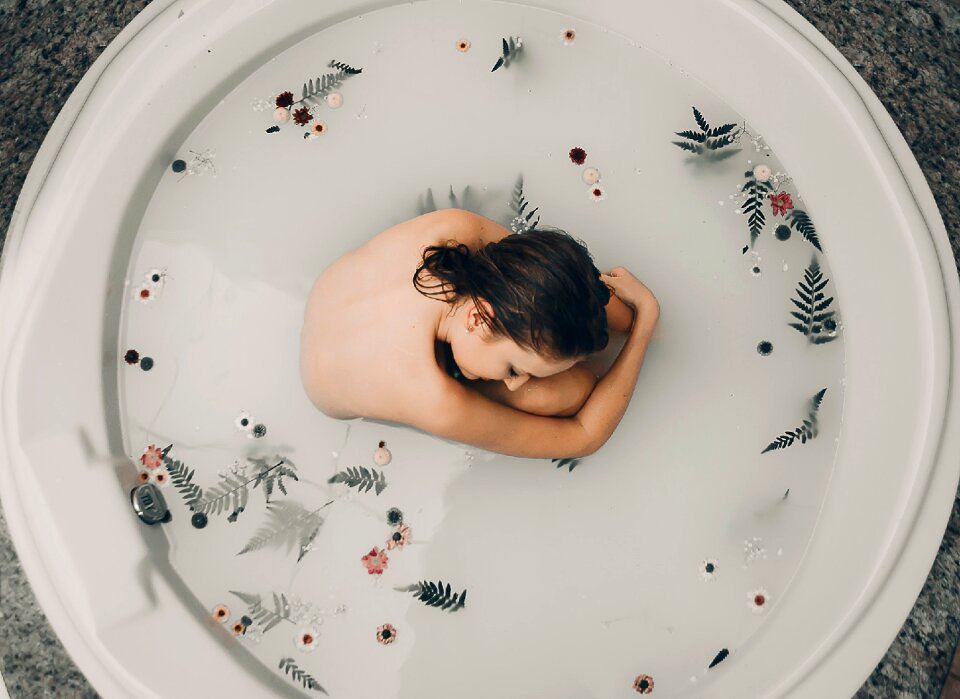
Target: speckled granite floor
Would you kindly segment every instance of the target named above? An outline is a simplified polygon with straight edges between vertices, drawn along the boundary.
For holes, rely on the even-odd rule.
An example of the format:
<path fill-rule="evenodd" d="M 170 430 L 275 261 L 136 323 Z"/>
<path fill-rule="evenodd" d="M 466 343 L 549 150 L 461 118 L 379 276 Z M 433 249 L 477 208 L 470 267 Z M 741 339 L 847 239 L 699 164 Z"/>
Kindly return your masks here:
<path fill-rule="evenodd" d="M 960 232 L 958 228 L 960 153 L 956 131 L 960 109 L 960 4 L 954 0 L 786 0 L 828 38 L 856 68 L 878 96 L 905 137 L 925 173 L 945 221 L 956 260 L 960 260 Z M 0 110 L 0 158 L 0 248 L 3 242 L 15 202 L 37 150 L 66 98 L 106 45 L 148 2 L 141 0 L 0 0 Z M 937 558 L 918 601 L 893 644 L 857 695 L 857 699 L 937 699 L 941 696 L 960 637 L 960 502 L 958 498 Z M 72 662 L 47 623 L 24 576 L 0 514 L 0 669 L 12 698 L 90 698 L 98 696 Z"/>

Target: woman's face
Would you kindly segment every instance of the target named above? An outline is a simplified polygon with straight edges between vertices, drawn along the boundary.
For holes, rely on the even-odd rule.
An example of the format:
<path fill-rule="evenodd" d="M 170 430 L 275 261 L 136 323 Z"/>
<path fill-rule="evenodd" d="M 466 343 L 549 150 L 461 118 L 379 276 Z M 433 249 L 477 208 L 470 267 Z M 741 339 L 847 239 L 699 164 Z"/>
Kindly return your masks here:
<path fill-rule="evenodd" d="M 466 324 L 452 335 L 450 344 L 453 357 L 463 376 L 469 380 L 502 380 L 510 391 L 516 390 L 531 378 L 551 376 L 570 369 L 577 363 L 577 359 L 557 360 L 540 355 L 519 345 L 508 337 L 493 335 L 484 323 L 468 312 Z"/>

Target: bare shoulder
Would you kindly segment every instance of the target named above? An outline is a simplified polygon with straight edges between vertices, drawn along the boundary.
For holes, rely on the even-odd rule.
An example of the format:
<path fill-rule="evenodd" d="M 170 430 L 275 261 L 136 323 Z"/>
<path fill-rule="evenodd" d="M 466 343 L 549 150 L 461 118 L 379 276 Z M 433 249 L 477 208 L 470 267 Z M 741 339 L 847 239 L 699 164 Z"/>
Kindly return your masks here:
<path fill-rule="evenodd" d="M 524 412 L 496 402 L 467 387 L 438 371 L 428 380 L 421 382 L 416 392 L 403 396 L 396 395 L 373 416 L 411 425 L 437 436 L 507 455 L 532 458 L 558 458 L 586 456 L 601 446 L 592 442 L 587 432 L 575 417 L 546 417 Z"/>
<path fill-rule="evenodd" d="M 395 225 L 385 230 L 371 242 L 383 241 L 395 241 L 415 245 L 419 251 L 424 246 L 452 240 L 465 244 L 475 250 L 490 242 L 495 242 L 512 232 L 499 224 L 479 214 L 461 208 L 448 208 L 426 213 Z"/>

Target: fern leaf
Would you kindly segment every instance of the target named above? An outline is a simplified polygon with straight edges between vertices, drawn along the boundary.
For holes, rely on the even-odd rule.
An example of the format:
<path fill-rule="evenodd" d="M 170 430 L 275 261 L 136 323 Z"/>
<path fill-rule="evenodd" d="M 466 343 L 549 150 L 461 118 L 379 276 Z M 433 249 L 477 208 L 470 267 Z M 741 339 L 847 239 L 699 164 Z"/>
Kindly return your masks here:
<path fill-rule="evenodd" d="M 349 467 L 344 471 L 337 473 L 328 480 L 329 483 L 344 483 L 349 487 L 357 487 L 359 492 L 368 492 L 375 487 L 377 496 L 386 488 L 387 484 L 383 472 L 379 473 L 374 469 L 367 469 L 366 467 L 360 466 L 359 468 L 355 467 Z"/>
<path fill-rule="evenodd" d="M 693 107 L 693 112 L 698 125 L 704 132 L 708 132 L 710 129 L 709 125 L 699 110 L 695 107 Z"/>
<path fill-rule="evenodd" d="M 442 580 L 435 583 L 428 581 L 423 581 L 403 587 L 393 588 L 399 591 L 410 592 L 427 606 L 438 607 L 442 610 L 454 612 L 465 606 L 466 590 L 459 594 L 453 592 L 449 582 L 445 586 Z"/>
<path fill-rule="evenodd" d="M 284 501 L 271 503 L 267 507 L 266 524 L 257 530 L 255 534 L 236 555 L 241 555 L 250 551 L 262 549 L 270 543 L 280 547 L 285 541 L 289 547 L 291 543 L 301 543 L 301 554 L 299 560 L 303 557 L 302 542 L 308 531 L 317 531 L 324 520 L 314 511 L 309 511 L 297 504 Z"/>
<path fill-rule="evenodd" d="M 730 123 L 710 130 L 706 135 L 712 138 L 713 137 L 722 136 L 729 133 L 732 129 L 736 127 L 736 124 Z"/>
<path fill-rule="evenodd" d="M 352 67 L 347 64 L 337 61 L 331 60 L 327 66 L 340 70 L 349 74 L 358 74 L 362 72 L 362 69 L 357 69 Z"/>
<path fill-rule="evenodd" d="M 279 669 L 284 671 L 285 675 L 290 675 L 294 681 L 300 682 L 303 687 L 307 689 L 320 692 L 324 694 L 329 694 L 313 677 L 298 667 L 293 658 L 282 658 L 279 664 Z"/>
<path fill-rule="evenodd" d="M 796 209 L 792 209 L 786 217 L 788 224 L 799 232 L 802 236 L 817 248 L 817 250 L 822 251 L 814 225 L 806 212 Z"/>
<path fill-rule="evenodd" d="M 814 439 L 818 434 L 817 423 L 817 413 L 827 389 L 825 388 L 814 395 L 810 402 L 810 411 L 806 419 L 802 419 L 802 425 L 794 430 L 789 430 L 780 435 L 763 450 L 761 454 L 774 450 L 787 448 L 793 445 L 798 437 L 803 445 L 810 439 Z"/>
<path fill-rule="evenodd" d="M 164 466 L 170 476 L 171 480 L 184 499 L 187 506 L 193 511 L 195 506 L 203 497 L 203 492 L 201 488 L 195 484 L 191 482 L 194 475 L 194 470 L 187 467 L 178 460 L 173 460 L 164 455 L 163 462 Z"/>
<path fill-rule="evenodd" d="M 681 132 L 674 132 L 678 135 L 688 139 L 693 140 L 699 143 L 704 143 L 707 138 L 706 134 L 690 130 L 686 130 Z"/>
<path fill-rule="evenodd" d="M 492 72 L 496 71 L 499 68 L 504 64 L 504 60 L 501 56 L 501 58 L 499 58 L 491 71 Z"/>

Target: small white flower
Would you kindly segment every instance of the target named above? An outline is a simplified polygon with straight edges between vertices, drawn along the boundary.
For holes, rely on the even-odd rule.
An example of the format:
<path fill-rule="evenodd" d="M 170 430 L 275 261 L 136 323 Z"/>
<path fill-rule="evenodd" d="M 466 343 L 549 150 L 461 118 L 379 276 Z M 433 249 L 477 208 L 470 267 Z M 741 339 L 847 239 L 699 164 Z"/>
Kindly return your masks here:
<path fill-rule="evenodd" d="M 274 112 L 274 120 L 278 123 L 286 123 L 290 118 L 290 110 L 284 107 L 277 107 Z"/>
<path fill-rule="evenodd" d="M 560 35 L 560 40 L 566 45 L 570 45 L 575 40 L 576 34 L 575 30 L 571 28 L 567 28 L 562 31 Z"/>
<path fill-rule="evenodd" d="M 748 593 L 748 606 L 753 612 L 758 614 L 764 612 L 770 600 L 769 594 L 765 588 L 760 587 Z"/>
<path fill-rule="evenodd" d="M 141 284 L 134 290 L 134 297 L 144 304 L 150 303 L 155 297 L 153 288 L 145 284 Z"/>
<path fill-rule="evenodd" d="M 325 98 L 327 105 L 332 109 L 338 108 L 342 105 L 343 101 L 343 97 L 341 93 L 337 92 L 330 92 Z"/>
<path fill-rule="evenodd" d="M 706 559 L 701 562 L 700 567 L 700 575 L 706 580 L 712 580 L 716 578 L 718 574 L 718 563 L 716 559 Z"/>
<path fill-rule="evenodd" d="M 582 175 L 584 182 L 591 185 L 596 183 L 600 181 L 600 174 L 598 169 L 591 167 L 584 170 Z"/>
<path fill-rule="evenodd" d="M 594 184 L 588 188 L 590 195 L 593 200 L 598 201 L 604 199 L 605 192 L 602 186 L 598 184 Z"/>
<path fill-rule="evenodd" d="M 771 169 L 767 165 L 763 164 L 758 164 L 753 170 L 754 177 L 759 181 L 767 181 L 771 177 L 772 173 Z"/>
<path fill-rule="evenodd" d="M 304 626 L 299 629 L 294 639 L 294 643 L 301 651 L 306 653 L 314 651 L 318 644 L 318 633 L 315 628 L 308 626 Z"/>
<path fill-rule="evenodd" d="M 252 430 L 254 425 L 254 421 L 248 413 L 242 411 L 235 420 L 235 425 L 240 432 L 248 432 Z"/>

